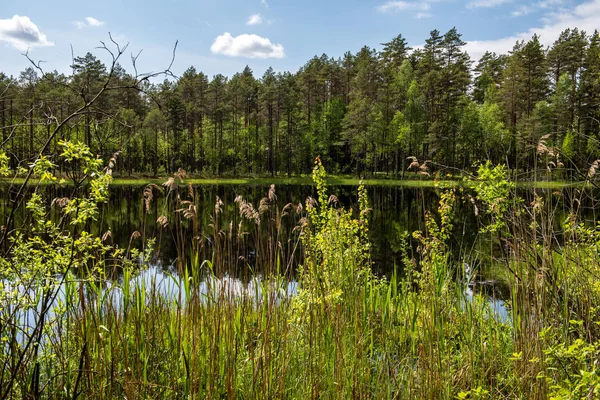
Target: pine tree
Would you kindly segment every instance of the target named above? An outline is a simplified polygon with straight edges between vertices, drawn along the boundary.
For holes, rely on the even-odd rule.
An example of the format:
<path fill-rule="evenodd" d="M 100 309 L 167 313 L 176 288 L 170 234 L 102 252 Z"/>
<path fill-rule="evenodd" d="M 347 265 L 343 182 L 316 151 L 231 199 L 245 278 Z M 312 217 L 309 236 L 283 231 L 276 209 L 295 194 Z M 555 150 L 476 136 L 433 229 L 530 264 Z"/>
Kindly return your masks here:
<path fill-rule="evenodd" d="M 529 118 L 537 102 L 544 99 L 549 91 L 549 82 L 546 73 L 547 66 L 545 52 L 539 40 L 539 36 L 535 34 L 530 41 L 525 44 L 522 49 L 517 55 L 521 65 L 523 75 L 521 78 L 520 83 L 522 90 L 522 94 L 525 98 L 525 115 Z"/>
<path fill-rule="evenodd" d="M 445 35 L 442 43 L 444 64 L 442 74 L 441 88 L 443 92 L 444 114 L 444 120 L 443 137 L 447 142 L 445 146 L 451 148 L 450 162 L 452 166 L 456 166 L 456 156 L 457 134 L 460 117 L 460 109 L 461 99 L 466 95 L 470 80 L 470 67 L 471 63 L 470 58 L 467 52 L 462 50 L 466 43 L 461 38 L 462 35 L 457 32 L 456 28 L 452 28 Z"/>
<path fill-rule="evenodd" d="M 584 68 L 581 76 L 580 95 L 580 112 L 582 124 L 582 131 L 583 135 L 586 140 L 586 151 L 590 157 L 599 157 L 600 141 L 600 34 L 597 29 L 591 37 L 584 61 Z"/>
<path fill-rule="evenodd" d="M 104 64 L 89 52 L 83 57 L 74 57 L 74 63 L 70 66 L 73 70 L 72 85 L 78 92 L 82 99 L 85 103 L 89 102 L 92 98 L 99 90 L 104 78 L 106 74 L 106 68 Z M 85 115 L 85 136 L 87 145 L 92 148 L 91 122 L 93 112 L 89 111 Z"/>
<path fill-rule="evenodd" d="M 266 112 L 267 128 L 267 160 L 266 169 L 273 177 L 275 173 L 274 152 L 274 138 L 276 127 L 275 117 L 276 109 L 276 93 L 277 79 L 272 68 L 269 68 L 264 74 L 261 80 L 261 103 L 263 103 Z"/>
<path fill-rule="evenodd" d="M 442 61 L 442 46 L 443 38 L 438 30 L 433 30 L 426 42 L 423 51 L 418 54 L 418 67 L 416 68 L 421 91 L 424 97 L 425 111 L 425 129 L 428 136 L 424 145 L 424 151 L 430 155 L 434 155 L 439 150 L 438 139 L 442 137 L 441 116 L 441 99 L 442 91 L 441 87 L 442 71 L 443 66 Z"/>
<path fill-rule="evenodd" d="M 227 111 L 227 85 L 228 79 L 221 74 L 217 74 L 213 78 L 208 87 L 210 110 L 212 121 L 212 148 L 210 154 L 210 159 L 213 171 L 217 176 L 221 175 L 223 164 L 224 127 L 225 119 Z"/>
<path fill-rule="evenodd" d="M 473 85 L 473 100 L 480 104 L 484 102 L 486 92 L 490 85 L 494 85 L 498 89 L 502 81 L 503 72 L 506 66 L 506 55 L 497 56 L 496 53 L 486 51 L 479 61 L 474 70 L 475 74 Z"/>

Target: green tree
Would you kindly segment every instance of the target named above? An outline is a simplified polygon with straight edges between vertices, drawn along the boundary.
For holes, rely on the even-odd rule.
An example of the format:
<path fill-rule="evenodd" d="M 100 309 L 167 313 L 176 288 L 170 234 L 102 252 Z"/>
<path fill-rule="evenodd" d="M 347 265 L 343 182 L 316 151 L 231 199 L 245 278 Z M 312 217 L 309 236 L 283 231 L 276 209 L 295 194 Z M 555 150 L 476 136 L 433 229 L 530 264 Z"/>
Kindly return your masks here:
<path fill-rule="evenodd" d="M 164 131 L 165 121 L 163 114 L 159 109 L 155 108 L 148 113 L 144 120 L 143 125 L 147 133 L 152 136 L 152 140 L 153 148 L 146 159 L 152 160 L 152 169 L 153 175 L 155 178 L 158 174 L 159 160 L 162 156 L 159 152 L 159 136 L 162 131 Z"/>
<path fill-rule="evenodd" d="M 106 73 L 106 66 L 95 56 L 88 52 L 84 57 L 75 57 L 72 66 L 73 74 L 71 84 L 84 102 L 89 103 L 98 92 L 105 81 Z M 89 108 L 85 114 L 85 143 L 92 149 L 92 136 L 91 132 L 94 113 Z M 103 99 L 97 99 L 98 103 L 106 99 L 106 95 Z M 105 102 L 102 106 L 106 106 Z"/>
<path fill-rule="evenodd" d="M 506 66 L 506 55 L 498 55 L 492 52 L 486 51 L 479 61 L 474 70 L 475 74 L 473 85 L 473 98 L 477 103 L 481 104 L 484 102 L 486 92 L 490 85 L 494 85 L 497 89 L 501 85 L 503 72 Z"/>
<path fill-rule="evenodd" d="M 580 102 L 579 110 L 582 127 L 582 134 L 586 141 L 586 150 L 589 157 L 598 158 L 597 148 L 600 148 L 600 53 L 600 34 L 597 29 L 589 40 L 589 45 L 586 51 L 580 85 L 578 98 Z"/>

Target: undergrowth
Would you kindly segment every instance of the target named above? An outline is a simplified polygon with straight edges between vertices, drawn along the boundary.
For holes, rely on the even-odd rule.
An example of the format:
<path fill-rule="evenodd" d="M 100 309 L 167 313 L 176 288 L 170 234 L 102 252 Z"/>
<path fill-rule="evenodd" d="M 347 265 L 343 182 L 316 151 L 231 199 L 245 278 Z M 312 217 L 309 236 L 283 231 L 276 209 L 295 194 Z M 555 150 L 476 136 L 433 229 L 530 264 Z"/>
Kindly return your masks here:
<path fill-rule="evenodd" d="M 51 206 L 63 209 L 60 223 L 52 222 L 46 205 L 34 190 L 27 205 L 32 217 L 32 231 L 14 234 L 11 247 L 1 261 L 0 398 L 294 398 L 545 399 L 598 398 L 598 378 L 600 287 L 598 283 L 600 234 L 597 225 L 584 222 L 574 207 L 563 225 L 562 240 L 557 239 L 552 207 L 541 195 L 527 205 L 518 196 L 505 168 L 488 164 L 480 166 L 477 176 L 460 187 L 442 189 L 437 210 L 425 210 L 426 230 L 405 238 L 404 261 L 389 278 L 372 274 L 368 236 L 369 204 L 363 185 L 358 188 L 358 210 L 345 210 L 327 189 L 325 169 L 317 158 L 312 176 L 317 195 L 302 205 L 277 206 L 274 186 L 257 208 L 238 197 L 239 225 L 221 226 L 222 204 L 218 198 L 210 219 L 213 237 L 201 238 L 194 187 L 180 184 L 186 179 L 182 170 L 164 185 L 172 207 L 159 216 L 159 224 L 174 231 L 180 260 L 174 273 L 141 280 L 140 270 L 147 267 L 153 247 L 119 249 L 85 230 L 87 221 L 97 216 L 98 204 L 107 199 L 111 165 L 104 169 L 83 145 L 64 144 L 64 159 L 86 172 L 74 177 L 78 188 L 69 199 L 56 199 Z M 451 238 L 456 235 L 454 210 L 457 202 L 467 198 L 481 222 L 479 240 L 490 250 L 486 258 L 505 270 L 510 289 L 509 318 L 500 318 L 485 296 L 467 296 L 476 278 L 451 256 Z M 247 261 L 251 254 L 241 244 L 254 244 L 258 279 L 239 285 L 222 274 L 232 262 Z M 43 180 L 53 180 L 50 162 L 42 160 L 36 165 Z M 149 185 L 144 192 L 147 205 L 160 187 Z M 284 230 L 283 218 L 292 218 L 296 228 Z M 183 234 L 184 227 L 192 229 L 192 236 Z M 292 272 L 293 259 L 301 265 Z"/>

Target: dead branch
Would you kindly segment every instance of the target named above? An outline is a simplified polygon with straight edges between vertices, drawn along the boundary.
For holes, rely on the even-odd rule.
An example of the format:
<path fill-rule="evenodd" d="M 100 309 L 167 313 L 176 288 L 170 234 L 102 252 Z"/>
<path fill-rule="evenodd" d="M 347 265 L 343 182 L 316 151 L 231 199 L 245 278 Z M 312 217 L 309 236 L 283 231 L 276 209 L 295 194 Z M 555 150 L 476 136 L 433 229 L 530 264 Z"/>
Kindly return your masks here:
<path fill-rule="evenodd" d="M 101 96 L 108 91 L 127 89 L 132 89 L 144 94 L 146 91 L 142 86 L 143 82 L 159 76 L 176 77 L 171 71 L 175 58 L 178 41 L 174 45 L 171 61 L 166 69 L 158 72 L 153 72 L 140 74 L 136 72 L 132 83 L 128 84 L 120 83 L 113 85 L 113 81 L 117 64 L 120 59 L 128 47 L 129 43 L 122 47 L 114 40 L 109 31 L 109 37 L 116 49 L 111 49 L 101 40 L 99 48 L 110 54 L 112 60 L 110 66 L 108 74 L 99 90 L 88 100 L 85 96 L 82 96 L 83 102 L 78 109 L 70 114 L 61 121 L 57 123 L 38 154 L 40 158 L 48 149 L 58 133 L 64 127 L 73 119 L 90 111 Z M 4 229 L 0 238 L 0 248 L 6 243 L 16 211 L 22 203 L 25 190 L 33 175 L 33 170 L 31 167 L 13 199 L 11 211 L 5 223 L 6 229 Z M 26 51 L 24 55 L 42 75 L 46 75 L 40 64 L 44 61 L 39 60 L 36 64 Z M 67 83 L 66 86 L 78 94 L 84 94 L 78 90 Z M 34 110 L 31 110 L 22 120 Z M 8 248 L 9 253 L 12 246 Z M 133 60 L 137 61 L 137 56 Z M 14 127 L 13 132 L 17 129 Z"/>

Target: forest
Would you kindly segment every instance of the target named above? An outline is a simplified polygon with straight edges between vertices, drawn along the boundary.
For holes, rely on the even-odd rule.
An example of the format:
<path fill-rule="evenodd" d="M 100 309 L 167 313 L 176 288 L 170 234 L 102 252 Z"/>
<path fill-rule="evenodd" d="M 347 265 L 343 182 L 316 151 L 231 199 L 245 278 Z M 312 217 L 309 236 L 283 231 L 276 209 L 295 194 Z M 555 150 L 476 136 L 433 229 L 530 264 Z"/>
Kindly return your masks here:
<path fill-rule="evenodd" d="M 293 176 L 310 173 L 314 158 L 319 155 L 332 173 L 356 176 L 406 176 L 407 172 L 452 174 L 463 171 L 486 159 L 524 173 L 535 169 L 537 143 L 544 136 L 547 144 L 560 148 L 563 158 L 551 160 L 554 169 L 582 170 L 600 155 L 599 137 L 600 127 L 600 36 L 597 30 L 590 34 L 574 28 L 564 30 L 550 48 L 545 48 L 535 34 L 529 41 L 518 41 L 508 54 L 485 53 L 477 63 L 468 56 L 460 33 L 454 28 L 444 34 L 434 29 L 421 48 L 411 48 L 400 34 L 377 50 L 367 47 L 336 58 L 325 54 L 313 57 L 296 72 L 276 72 L 270 68 L 259 78 L 248 67 L 229 78 L 219 74 L 209 78 L 192 65 L 178 78 L 143 80 L 144 90 L 126 89 L 103 93 L 89 110 L 66 123 L 46 152 L 53 153 L 59 140 L 82 140 L 96 154 L 106 160 L 119 150 L 123 161 L 114 172 L 122 176 L 168 176 L 180 168 L 199 176 Z M 73 59 L 71 76 L 52 72 L 43 73 L 34 63 L 15 78 L 0 73 L 0 124 L 13 171 L 30 162 L 56 122 L 76 109 L 100 89 L 110 71 L 116 85 L 132 83 L 135 78 L 122 67 L 108 68 L 95 55 L 88 53 Z"/>
<path fill-rule="evenodd" d="M 122 64 L 130 50 L 111 36 L 93 53 L 72 57 L 71 76 L 48 71 L 25 50 L 23 56 L 31 66 L 16 77 L 0 76 L 0 399 L 193 399 L 600 399 L 600 227 L 598 220 L 600 153 L 600 33 L 565 29 L 548 49 L 537 35 L 516 43 L 508 54 L 487 53 L 472 61 L 457 30 L 432 31 L 422 47 L 411 48 L 401 34 L 376 50 L 368 47 L 341 57 L 315 56 L 295 73 L 267 70 L 259 79 L 249 67 L 230 77 L 216 75 L 211 78 L 191 66 L 178 78 L 171 71 L 178 50 L 175 43 L 172 62 L 157 72 L 139 72 L 134 52 L 127 73 Z"/>

